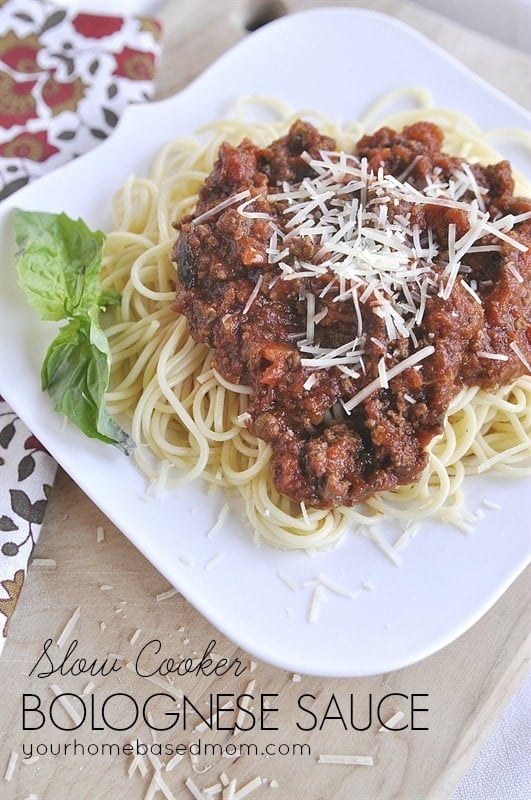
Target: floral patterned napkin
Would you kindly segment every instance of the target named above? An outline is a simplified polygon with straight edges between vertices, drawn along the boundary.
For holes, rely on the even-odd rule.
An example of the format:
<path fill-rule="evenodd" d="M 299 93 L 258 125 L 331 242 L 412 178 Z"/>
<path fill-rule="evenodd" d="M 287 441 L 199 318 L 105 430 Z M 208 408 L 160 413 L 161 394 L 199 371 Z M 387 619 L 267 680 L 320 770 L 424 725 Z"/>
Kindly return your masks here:
<path fill-rule="evenodd" d="M 49 493 L 56 471 L 56 463 L 3 399 L 0 398 L 0 586 L 0 652 L 25 579 L 27 565 L 40 530 Z"/>
<path fill-rule="evenodd" d="M 109 135 L 118 122 L 121 113 L 129 103 L 149 100 L 153 96 L 155 71 L 160 51 L 160 27 L 156 20 L 148 17 L 107 15 L 80 12 L 43 0 L 0 0 L 0 201 L 32 180 L 87 151 Z M 0 653 L 26 575 L 27 565 L 40 531 L 49 492 L 55 476 L 56 464 L 10 407 L 0 397 Z"/>
<path fill-rule="evenodd" d="M 127 103 L 149 100 L 153 94 L 155 65 L 159 52 L 160 27 L 154 19 L 139 17 L 104 16 L 73 11 L 44 0 L 0 0 L 0 199 L 23 186 L 30 180 L 88 150 L 111 133 Z"/>

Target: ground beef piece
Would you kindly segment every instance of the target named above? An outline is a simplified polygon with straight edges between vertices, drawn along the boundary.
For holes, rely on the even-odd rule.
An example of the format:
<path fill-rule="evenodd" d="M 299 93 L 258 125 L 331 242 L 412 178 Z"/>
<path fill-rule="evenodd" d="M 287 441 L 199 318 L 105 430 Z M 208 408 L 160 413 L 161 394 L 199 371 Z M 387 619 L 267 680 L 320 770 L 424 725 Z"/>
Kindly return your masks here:
<path fill-rule="evenodd" d="M 313 173 L 306 159 L 301 157 L 303 153 L 312 158 L 319 158 L 321 151 L 334 150 L 336 145 L 333 139 L 322 135 L 312 126 L 298 119 L 292 126 L 288 134 L 275 141 L 268 147 L 257 150 L 257 163 L 259 171 L 266 175 L 270 186 L 276 186 L 285 181 L 289 183 L 296 183 Z"/>

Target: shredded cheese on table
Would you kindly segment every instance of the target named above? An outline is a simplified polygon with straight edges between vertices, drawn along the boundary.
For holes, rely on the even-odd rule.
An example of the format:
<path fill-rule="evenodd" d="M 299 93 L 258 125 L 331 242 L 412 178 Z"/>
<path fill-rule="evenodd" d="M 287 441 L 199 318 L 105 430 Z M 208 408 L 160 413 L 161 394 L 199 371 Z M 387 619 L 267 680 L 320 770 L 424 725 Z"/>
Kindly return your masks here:
<path fill-rule="evenodd" d="M 77 607 L 65 626 L 62 632 L 57 640 L 57 645 L 61 650 L 69 638 L 71 633 L 78 621 L 80 616 L 80 607 Z"/>
<path fill-rule="evenodd" d="M 16 751 L 12 751 L 9 759 L 5 774 L 4 775 L 4 780 L 8 782 L 10 781 L 13 775 L 18 759 L 18 754 Z"/>
<path fill-rule="evenodd" d="M 156 600 L 157 602 L 161 602 L 170 598 L 176 595 L 178 591 L 174 588 L 170 588 L 170 589 L 156 595 Z"/>
<path fill-rule="evenodd" d="M 372 756 L 340 754 L 320 754 L 317 763 L 326 764 L 362 766 L 373 766 L 374 760 Z"/>

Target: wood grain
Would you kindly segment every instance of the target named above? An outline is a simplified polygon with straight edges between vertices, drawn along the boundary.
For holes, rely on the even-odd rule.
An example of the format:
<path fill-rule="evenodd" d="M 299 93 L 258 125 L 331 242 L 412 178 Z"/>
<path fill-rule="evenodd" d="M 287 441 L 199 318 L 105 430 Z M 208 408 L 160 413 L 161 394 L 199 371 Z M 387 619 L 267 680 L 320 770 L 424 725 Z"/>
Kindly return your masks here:
<path fill-rule="evenodd" d="M 260 15 L 260 9 L 283 9 L 287 13 L 328 5 L 366 8 L 393 16 L 418 30 L 494 86 L 524 106 L 529 107 L 531 103 L 531 58 L 521 51 L 515 50 L 486 36 L 462 27 L 440 15 L 429 12 L 406 0 L 277 0 L 219 0 L 215 4 L 209 0 L 171 0 L 164 5 L 159 14 L 164 27 L 166 45 L 163 52 L 162 67 L 158 83 L 158 95 L 162 98 L 172 94 L 186 85 L 232 45 L 248 34 L 247 26 Z"/>
<path fill-rule="evenodd" d="M 252 659 L 215 630 L 179 595 L 157 600 L 169 588 L 166 581 L 98 511 L 64 473 L 60 471 L 34 559 L 52 559 L 57 566 L 32 566 L 1 663 L 2 670 L 4 739 L 2 753 L 4 770 L 10 752 L 44 743 L 73 743 L 74 734 L 55 730 L 48 719 L 43 731 L 21 731 L 22 693 L 39 695 L 44 710 L 52 700 L 51 683 L 80 696 L 91 679 L 97 704 L 116 692 L 130 693 L 139 705 L 164 685 L 171 695 L 182 690 L 206 717 L 211 694 L 244 694 L 252 680 L 255 712 L 262 694 L 271 694 L 270 705 L 278 709 L 266 723 L 279 731 L 255 731 L 235 737 L 224 731 L 159 733 L 160 743 L 195 742 L 257 744 L 260 753 L 266 744 L 310 745 L 312 754 L 279 756 L 243 755 L 238 759 L 200 757 L 196 774 L 190 756 L 164 777 L 176 797 L 190 797 L 183 783 L 191 776 L 199 787 L 212 786 L 223 770 L 241 786 L 257 775 L 279 783 L 278 797 L 297 800 L 302 789 L 308 799 L 369 800 L 441 800 L 448 797 L 529 666 L 528 614 L 531 598 L 529 574 L 521 577 L 482 620 L 456 642 L 424 661 L 397 672 L 357 680 L 327 680 L 291 674 L 258 662 L 254 671 Z M 20 764 L 2 797 L 25 798 L 33 791 L 40 800 L 101 799 L 126 789 L 130 798 L 144 798 L 152 775 L 127 777 L 132 757 L 103 758 L 68 754 L 64 758 L 43 756 L 33 765 Z M 159 686 L 125 667 L 152 638 L 161 639 L 165 656 L 198 658 L 212 639 L 216 641 L 214 652 L 231 660 L 238 658 L 245 670 L 241 675 L 176 677 L 172 686 L 162 678 Z M 416 725 L 430 729 L 381 732 L 375 718 L 367 731 L 344 730 L 338 719 L 327 721 L 321 731 L 304 732 L 297 728 L 297 722 L 306 727 L 313 721 L 297 707 L 301 695 L 314 695 L 315 701 L 302 700 L 321 721 L 333 695 L 348 722 L 351 694 L 354 699 L 354 721 L 358 728 L 367 724 L 370 697 L 375 704 L 389 694 L 419 695 L 416 705 L 430 710 L 417 715 Z M 49 636 L 55 643 L 77 606 L 81 615 L 71 637 L 80 640 L 77 655 L 101 661 L 113 653 L 123 657 L 121 671 L 108 677 L 73 676 L 27 677 Z M 339 753 L 372 756 L 374 767 L 352 767 L 318 764 L 320 753 Z M 74 737 L 79 744 L 131 741 L 130 733 L 94 732 L 85 726 Z M 381 712 L 385 722 L 397 709 L 406 712 L 400 725 L 410 721 L 407 702 L 400 695 L 386 700 Z M 152 736 L 141 722 L 132 729 L 141 742 L 152 742 Z M 109 718 L 115 726 L 127 724 L 129 709 Z M 163 702 L 151 705 L 157 724 L 167 706 Z M 72 724 L 59 709 L 53 718 L 65 727 Z M 51 651 L 56 666 L 65 652 L 54 645 Z M 257 797 L 269 797 L 270 787 L 266 782 Z M 226 712 L 226 725 L 233 723 L 236 715 Z M 104 529 L 104 541 L 98 542 L 97 527 Z M 28 714 L 28 725 L 39 721 Z M 129 643 L 139 628 L 138 641 Z"/>
<path fill-rule="evenodd" d="M 131 755 L 109 757 L 73 754 L 74 735 L 79 745 L 129 742 L 132 736 L 150 744 L 154 739 L 147 725 L 140 721 L 131 731 L 92 730 L 84 724 L 77 732 L 60 732 L 48 720 L 41 730 L 22 731 L 22 694 L 36 694 L 47 710 L 54 696 L 49 686 L 55 682 L 65 692 L 81 695 L 91 681 L 96 706 L 115 693 L 129 694 L 139 704 L 162 688 L 178 700 L 182 692 L 207 717 L 210 697 L 253 693 L 252 710 L 257 715 L 261 695 L 271 695 L 263 724 L 279 730 L 255 730 L 235 736 L 229 731 L 195 731 L 200 716 L 191 717 L 192 729 L 157 733 L 159 743 L 189 744 L 198 740 L 224 746 L 242 742 L 258 746 L 258 754 L 229 758 L 214 755 L 194 761 L 188 753 L 171 772 L 161 772 L 176 799 L 193 797 L 185 782 L 190 777 L 199 788 L 213 786 L 224 772 L 241 787 L 258 775 L 264 780 L 250 799 L 306 800 L 447 800 L 527 670 L 530 658 L 528 610 L 531 598 L 529 572 L 521 576 L 482 619 L 456 642 L 424 661 L 394 673 L 354 680 L 326 680 L 294 675 L 253 660 L 212 627 L 179 594 L 159 599 L 170 588 L 161 576 L 63 473 L 59 471 L 39 542 L 1 661 L 2 713 L 1 780 L 13 750 L 20 755 L 11 780 L 0 783 L 0 794 L 7 800 L 22 800 L 34 794 L 40 800 L 96 800 L 110 797 L 140 799 L 149 795 L 154 766 L 144 758 L 146 774 L 127 774 L 133 763 Z M 173 0 L 161 12 L 166 34 L 158 91 L 160 98 L 180 89 L 242 35 L 264 5 L 291 11 L 318 3 L 288 1 L 278 4 L 200 0 Z M 520 76 L 531 74 L 526 56 L 491 42 L 489 62 L 484 61 L 485 39 L 397 0 L 379 0 L 365 5 L 392 14 L 414 25 L 521 102 L 527 86 Z M 142 646 L 154 638 L 161 639 L 165 656 L 198 659 L 210 641 L 215 640 L 215 654 L 242 662 L 243 673 L 214 677 L 187 675 L 153 682 L 128 669 Z M 76 655 L 103 660 L 120 656 L 119 671 L 106 677 L 82 675 L 27 676 L 50 637 L 54 662 L 66 652 L 55 643 L 77 607 L 81 615 L 71 635 L 80 641 Z M 365 732 L 349 728 L 349 705 L 352 697 L 356 727 L 364 727 L 371 698 L 374 706 L 388 694 L 382 710 L 386 720 L 398 709 L 406 713 L 400 724 L 411 723 L 408 702 L 400 695 L 418 695 L 416 704 L 429 710 L 416 714 L 416 721 L 428 730 L 381 731 L 376 718 Z M 346 717 L 347 731 L 339 718 L 323 722 L 321 730 L 301 730 L 312 718 L 297 705 L 302 701 L 321 720 L 333 698 Z M 37 762 L 23 764 L 23 746 L 71 744 L 67 756 L 41 756 Z M 373 767 L 319 764 L 320 753 L 340 753 L 373 757 Z M 267 744 L 310 745 L 312 754 L 261 755 Z M 132 709 L 124 697 L 122 705 L 108 707 L 114 726 L 124 726 Z M 154 720 L 161 720 L 171 701 L 161 697 L 151 705 Z M 55 705 L 57 724 L 72 725 L 67 715 Z M 39 566 L 38 558 L 55 561 L 55 566 Z M 233 724 L 237 715 L 227 710 L 224 719 Z M 104 528 L 104 541 L 98 541 L 97 527 Z"/>

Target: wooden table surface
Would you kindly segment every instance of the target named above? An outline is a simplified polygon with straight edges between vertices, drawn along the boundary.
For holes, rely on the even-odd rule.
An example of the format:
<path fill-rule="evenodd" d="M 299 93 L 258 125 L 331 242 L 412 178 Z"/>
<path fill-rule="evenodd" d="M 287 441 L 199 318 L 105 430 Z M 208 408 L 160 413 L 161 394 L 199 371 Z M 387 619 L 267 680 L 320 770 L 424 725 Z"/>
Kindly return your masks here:
<path fill-rule="evenodd" d="M 326 680 L 294 675 L 253 660 L 212 627 L 179 594 L 166 594 L 171 587 L 64 474 L 59 471 L 41 535 L 1 661 L 2 739 L 0 754 L 0 795 L 7 800 L 95 800 L 99 798 L 194 797 L 194 787 L 212 792 L 203 797 L 232 797 L 231 781 L 243 796 L 278 800 L 447 800 L 528 669 L 530 659 L 528 610 L 531 598 L 529 574 L 521 576 L 486 615 L 462 637 L 437 654 L 407 669 L 371 678 Z M 184 86 L 218 55 L 248 32 L 260 15 L 296 10 L 324 3 L 174 0 L 160 12 L 166 33 L 158 91 L 163 98 Z M 519 102 L 530 105 L 531 58 L 398 0 L 334 4 L 366 6 L 397 16 L 425 33 Z M 129 666 L 145 643 L 160 638 L 166 655 L 199 659 L 212 640 L 215 655 L 240 661 L 222 676 L 195 675 L 141 678 Z M 303 695 L 314 695 L 322 709 L 333 697 L 348 719 L 351 700 L 357 727 L 364 727 L 371 698 L 375 707 L 387 694 L 381 710 L 385 719 L 402 709 L 401 731 L 382 731 L 375 718 L 367 731 L 344 730 L 339 718 L 310 733 L 297 727 L 302 717 L 295 712 Z M 236 736 L 225 730 L 237 715 L 224 710 L 227 725 L 210 732 L 197 713 L 188 716 L 186 731 L 181 717 L 169 732 L 153 731 L 149 724 L 162 728 L 165 711 L 187 709 L 183 696 L 208 720 L 211 701 L 221 694 L 220 704 L 250 692 L 255 699 L 241 719 L 257 721 L 254 729 Z M 96 746 L 131 743 L 132 738 L 149 745 L 221 745 L 224 752 L 194 754 L 194 746 L 180 759 L 161 754 L 162 772 L 156 756 L 135 758 L 128 752 L 110 756 L 93 754 Z M 73 627 L 69 640 L 78 639 L 78 647 L 68 658 L 98 659 L 99 675 L 50 674 L 44 658 L 30 676 L 48 638 L 56 667 L 68 652 L 68 641 L 61 649 L 56 642 L 73 616 Z M 72 692 L 71 702 L 78 714 L 86 705 L 87 722 L 74 732 L 72 715 L 53 701 L 54 692 Z M 373 766 L 319 764 L 319 754 L 347 754 L 372 758 Z M 415 705 L 430 709 L 413 716 L 418 730 L 411 730 L 410 697 L 416 694 Z M 19 753 L 9 781 L 3 780 L 12 753 Z M 128 730 L 109 730 L 131 725 L 137 704 L 141 719 Z M 67 743 L 66 755 L 49 754 Z M 152 714 L 141 720 L 144 701 Z M 260 696 L 265 716 L 259 726 Z M 113 674 L 100 674 L 111 665 L 116 665 Z M 100 731 L 102 712 L 109 726 Z M 46 716 L 28 710 L 39 705 Z M 158 693 L 172 697 L 148 698 Z"/>

